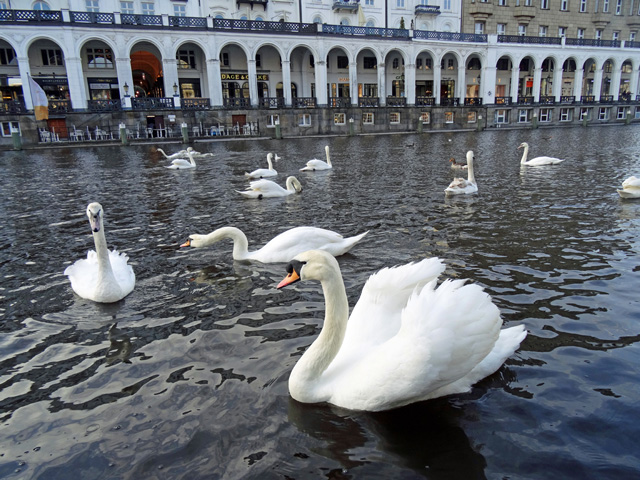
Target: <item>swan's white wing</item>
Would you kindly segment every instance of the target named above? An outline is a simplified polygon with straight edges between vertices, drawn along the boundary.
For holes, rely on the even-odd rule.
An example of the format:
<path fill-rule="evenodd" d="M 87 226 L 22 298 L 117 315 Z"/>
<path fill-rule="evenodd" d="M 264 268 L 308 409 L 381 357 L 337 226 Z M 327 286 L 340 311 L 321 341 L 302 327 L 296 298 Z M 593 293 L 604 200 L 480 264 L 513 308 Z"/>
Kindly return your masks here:
<path fill-rule="evenodd" d="M 98 285 L 99 279 L 99 273 L 97 255 L 94 250 L 88 251 L 86 259 L 81 259 L 66 268 L 64 272 L 69 278 L 73 289 L 80 297 L 97 301 L 105 301 L 98 296 L 120 296 L 123 298 L 133 290 L 135 285 L 135 275 L 132 268 L 128 263 L 128 256 L 123 253 L 118 253 L 115 249 L 109 252 L 109 258 L 114 276 L 119 289 L 115 287 L 117 291 L 112 292 L 108 292 L 109 285 Z"/>
<path fill-rule="evenodd" d="M 268 169 L 260 168 L 262 169 L 257 169 L 250 173 L 245 173 L 246 176 L 250 178 L 257 178 L 268 177 L 277 176 L 277 171 L 273 169 Z"/>
<path fill-rule="evenodd" d="M 331 166 L 330 166 L 324 161 L 317 159 L 312 159 L 307 162 L 306 166 L 300 169 L 300 171 L 304 171 L 321 170 L 331 169 Z"/>
<path fill-rule="evenodd" d="M 119 253 L 115 248 L 109 252 L 109 258 L 114 275 L 124 295 L 128 295 L 134 288 L 135 284 L 135 275 L 132 266 L 128 264 L 128 256 L 124 253 Z"/>
<path fill-rule="evenodd" d="M 97 255 L 94 250 L 89 250 L 87 254 L 87 258 L 78 260 L 64 270 L 64 275 L 68 276 L 74 291 L 82 298 L 91 298 L 93 291 L 98 279 L 98 266 Z"/>
<path fill-rule="evenodd" d="M 261 180 L 252 181 L 249 186 L 247 190 L 251 190 L 262 194 L 286 191 L 281 186 L 270 180 L 260 179 Z"/>
<path fill-rule="evenodd" d="M 537 157 L 530 160 L 526 162 L 527 165 L 536 166 L 543 165 L 556 164 L 564 161 L 564 159 L 554 158 L 556 157 L 540 156 L 542 157 Z"/>
<path fill-rule="evenodd" d="M 622 183 L 622 187 L 625 189 L 640 189 L 640 178 L 634 177 L 636 176 L 632 176 L 628 178 Z"/>

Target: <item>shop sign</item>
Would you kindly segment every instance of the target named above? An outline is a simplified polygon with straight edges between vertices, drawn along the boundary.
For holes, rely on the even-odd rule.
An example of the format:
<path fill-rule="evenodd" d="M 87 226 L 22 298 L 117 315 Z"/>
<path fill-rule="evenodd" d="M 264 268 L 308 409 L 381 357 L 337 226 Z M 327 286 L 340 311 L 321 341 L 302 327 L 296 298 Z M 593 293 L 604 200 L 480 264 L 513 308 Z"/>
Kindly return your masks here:
<path fill-rule="evenodd" d="M 244 73 L 235 73 L 237 74 L 229 73 L 222 73 L 220 78 L 224 81 L 232 81 L 236 80 L 241 81 L 245 81 L 249 78 L 248 74 Z M 268 74 L 257 74 L 256 77 L 257 81 L 268 81 L 269 79 Z"/>

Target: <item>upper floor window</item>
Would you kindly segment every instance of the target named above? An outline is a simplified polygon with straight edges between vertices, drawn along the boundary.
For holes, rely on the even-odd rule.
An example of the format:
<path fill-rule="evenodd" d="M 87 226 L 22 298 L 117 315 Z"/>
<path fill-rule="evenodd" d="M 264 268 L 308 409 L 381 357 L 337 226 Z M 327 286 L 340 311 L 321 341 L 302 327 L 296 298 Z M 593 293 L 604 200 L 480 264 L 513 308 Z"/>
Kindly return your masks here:
<path fill-rule="evenodd" d="M 347 69 L 349 64 L 347 56 L 337 56 L 337 68 L 340 69 Z"/>
<path fill-rule="evenodd" d="M 120 12 L 123 14 L 134 14 L 134 3 L 131 1 L 121 1 L 120 4 Z"/>
<path fill-rule="evenodd" d="M 585 29 L 581 28 L 578 28 L 577 31 L 577 38 L 580 39 L 584 39 L 585 35 Z"/>
<path fill-rule="evenodd" d="M 475 25 L 475 34 L 479 35 L 484 34 L 485 27 L 485 23 L 483 22 L 476 22 Z"/>
<path fill-rule="evenodd" d="M 563 38 L 561 37 L 566 37 L 567 29 L 567 27 L 559 27 L 558 30 L 558 37 Z"/>
<path fill-rule="evenodd" d="M 15 52 L 13 48 L 0 48 L 0 65 L 9 65 L 13 63 L 15 64 L 16 63 L 15 58 L 16 57 Z"/>
<path fill-rule="evenodd" d="M 87 60 L 87 68 L 92 69 L 109 69 L 114 68 L 113 59 L 113 55 L 111 49 L 105 48 L 86 48 Z"/>
<path fill-rule="evenodd" d="M 539 29 L 539 37 L 546 37 L 547 35 L 548 27 L 546 26 L 540 26 Z"/>
<path fill-rule="evenodd" d="M 603 12 L 609 12 L 609 0 L 603 0 Z"/>
<path fill-rule="evenodd" d="M 195 51 L 193 50 L 180 49 L 177 53 L 176 58 L 178 61 L 177 65 L 179 69 L 196 69 L 196 58 Z"/>
<path fill-rule="evenodd" d="M 630 32 L 629 36 L 629 40 L 630 42 L 634 42 L 636 38 L 636 32 Z"/>
<path fill-rule="evenodd" d="M 540 8 L 543 9 L 549 9 L 549 0 L 541 0 L 541 4 Z"/>
<path fill-rule="evenodd" d="M 580 0 L 580 5 L 579 10 L 582 14 L 583 13 L 587 12 L 587 0 Z"/>
<path fill-rule="evenodd" d="M 443 10 L 448 11 L 452 10 L 451 9 L 451 0 L 443 0 Z"/>
<path fill-rule="evenodd" d="M 404 8 L 405 6 L 405 1 L 403 0 L 396 0 L 396 6 L 399 8 Z"/>
<path fill-rule="evenodd" d="M 561 0 L 560 6 L 560 10 L 563 11 L 567 11 L 568 9 L 568 0 Z"/>
<path fill-rule="evenodd" d="M 50 6 L 45 2 L 41 1 L 36 1 L 33 6 L 33 10 L 46 10 L 46 11 L 50 10 Z"/>
<path fill-rule="evenodd" d="M 392 62 L 392 68 L 394 69 L 398 69 L 400 64 L 399 60 L 398 58 L 394 58 Z"/>
<path fill-rule="evenodd" d="M 527 26 L 523 24 L 519 24 L 518 27 L 518 35 L 522 36 L 526 36 L 527 30 Z"/>
<path fill-rule="evenodd" d="M 612 40 L 615 41 L 619 41 L 620 37 L 620 32 L 618 31 L 614 31 L 612 36 Z"/>
<path fill-rule="evenodd" d="M 319 24 L 322 24 L 323 23 L 322 19 L 318 16 L 316 16 L 315 18 L 314 16 L 313 23 Z"/>
<path fill-rule="evenodd" d="M 5 10 L 9 8 L 7 2 L 5 1 L 0 1 L 0 10 Z"/>
<path fill-rule="evenodd" d="M 617 15 L 621 15 L 622 13 L 622 5 L 623 1 L 621 0 L 616 0 L 616 7 L 615 14 Z"/>
<path fill-rule="evenodd" d="M 374 6 L 374 0 L 365 0 L 365 5 L 370 6 Z"/>
<path fill-rule="evenodd" d="M 41 53 L 42 63 L 43 66 L 64 66 L 62 53 L 60 49 L 41 49 Z"/>
<path fill-rule="evenodd" d="M 595 34 L 595 38 L 596 40 L 600 40 L 602 39 L 602 35 L 603 31 L 602 29 L 596 29 Z"/>
<path fill-rule="evenodd" d="M 497 34 L 500 35 L 505 35 L 506 33 L 506 24 L 502 23 L 498 23 L 497 26 Z"/>
<path fill-rule="evenodd" d="M 89 12 L 99 12 L 99 1 L 97 0 L 85 0 L 86 11 Z"/>
<path fill-rule="evenodd" d="M 175 4 L 173 5 L 174 11 L 174 16 L 177 16 L 182 17 L 186 16 L 186 5 L 182 4 Z"/>
<path fill-rule="evenodd" d="M 154 3 L 148 2 L 144 2 L 141 4 L 142 10 L 142 14 L 147 15 L 154 15 L 155 13 L 155 7 Z"/>
<path fill-rule="evenodd" d="M 363 56 L 363 69 L 375 69 L 377 66 L 377 62 L 376 57 L 369 57 L 365 56 L 364 58 Z M 420 61 L 420 59 L 417 60 Z"/>
<path fill-rule="evenodd" d="M 507 6 L 507 0 L 498 0 L 498 5 L 501 6 Z"/>

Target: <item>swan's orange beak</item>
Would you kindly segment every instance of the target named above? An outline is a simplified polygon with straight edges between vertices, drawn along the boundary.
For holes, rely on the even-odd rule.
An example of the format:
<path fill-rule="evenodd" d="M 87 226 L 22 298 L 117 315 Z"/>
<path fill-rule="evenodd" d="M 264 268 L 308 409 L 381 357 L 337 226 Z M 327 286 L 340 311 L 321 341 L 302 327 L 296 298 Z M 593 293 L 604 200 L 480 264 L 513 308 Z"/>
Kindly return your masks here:
<path fill-rule="evenodd" d="M 188 247 L 192 244 L 191 243 L 189 238 L 185 243 L 181 244 L 180 247 Z"/>
<path fill-rule="evenodd" d="M 295 270 L 293 270 L 278 284 L 277 288 L 279 289 L 296 282 L 300 280 L 300 278 L 298 274 Z"/>

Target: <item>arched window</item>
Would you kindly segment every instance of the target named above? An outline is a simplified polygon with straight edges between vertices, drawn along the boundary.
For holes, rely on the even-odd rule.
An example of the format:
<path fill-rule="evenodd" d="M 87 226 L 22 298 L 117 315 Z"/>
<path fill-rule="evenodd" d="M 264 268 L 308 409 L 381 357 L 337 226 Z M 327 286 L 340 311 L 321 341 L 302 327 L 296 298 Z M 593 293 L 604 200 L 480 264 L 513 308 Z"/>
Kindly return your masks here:
<path fill-rule="evenodd" d="M 369 20 L 366 24 L 365 26 L 370 28 L 375 27 L 375 22 L 373 20 Z"/>
<path fill-rule="evenodd" d="M 264 21 L 262 17 L 261 16 L 257 16 L 255 19 L 255 21 Z"/>
<path fill-rule="evenodd" d="M 50 6 L 45 2 L 41 1 L 36 1 L 33 6 L 33 10 L 46 10 L 46 11 L 50 10 Z"/>
<path fill-rule="evenodd" d="M 344 18 L 340 21 L 340 25 L 347 26 L 351 25 L 350 24 L 348 19 Z"/>
<path fill-rule="evenodd" d="M 240 18 L 240 20 L 246 20 L 248 19 L 246 15 L 242 15 Z"/>
<path fill-rule="evenodd" d="M 315 18 L 314 16 L 313 23 L 319 24 L 322 24 L 323 22 L 321 18 L 322 17 L 317 16 Z"/>
<path fill-rule="evenodd" d="M 217 19 L 224 19 L 224 16 L 222 14 L 218 14 L 214 17 Z"/>

